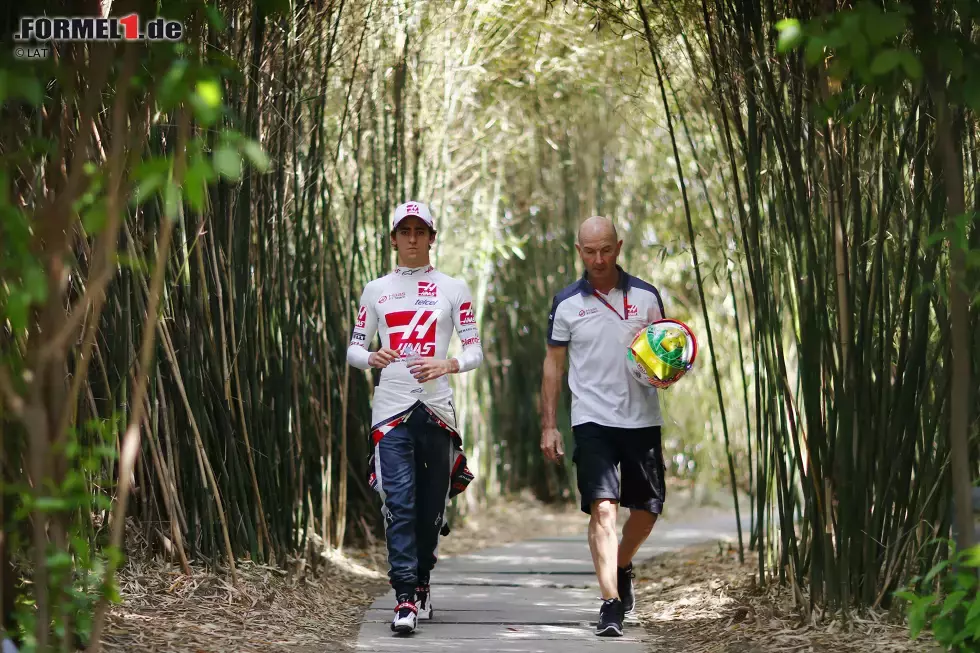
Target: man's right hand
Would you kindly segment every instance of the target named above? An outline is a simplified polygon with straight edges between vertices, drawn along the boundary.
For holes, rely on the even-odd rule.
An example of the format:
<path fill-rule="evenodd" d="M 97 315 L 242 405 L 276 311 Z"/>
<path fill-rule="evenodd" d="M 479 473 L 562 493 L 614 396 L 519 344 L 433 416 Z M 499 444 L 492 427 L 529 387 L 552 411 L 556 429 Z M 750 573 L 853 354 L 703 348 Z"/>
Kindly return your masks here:
<path fill-rule="evenodd" d="M 557 428 L 547 428 L 543 430 L 541 438 L 541 449 L 545 457 L 550 460 L 557 463 L 561 461 L 564 455 L 563 440 L 561 433 Z"/>
<path fill-rule="evenodd" d="M 400 358 L 400 354 L 396 351 L 390 348 L 385 347 L 371 353 L 368 359 L 368 364 L 374 368 L 382 369 Z"/>

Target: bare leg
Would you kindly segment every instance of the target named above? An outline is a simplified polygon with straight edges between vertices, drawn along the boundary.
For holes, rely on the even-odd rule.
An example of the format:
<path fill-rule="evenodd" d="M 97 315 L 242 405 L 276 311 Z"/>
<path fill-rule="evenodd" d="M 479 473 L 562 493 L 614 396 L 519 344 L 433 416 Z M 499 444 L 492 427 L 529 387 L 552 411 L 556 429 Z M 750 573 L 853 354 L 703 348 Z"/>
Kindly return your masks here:
<path fill-rule="evenodd" d="M 618 547 L 617 566 L 623 568 L 629 565 L 637 551 L 650 534 L 656 522 L 658 515 L 644 510 L 630 509 L 630 515 L 624 525 L 622 539 Z"/>
<path fill-rule="evenodd" d="M 616 563 L 618 546 L 616 529 L 617 511 L 618 503 L 609 499 L 598 499 L 592 503 L 589 527 L 589 544 L 599 584 L 603 599 L 619 598 L 617 583 Z"/>

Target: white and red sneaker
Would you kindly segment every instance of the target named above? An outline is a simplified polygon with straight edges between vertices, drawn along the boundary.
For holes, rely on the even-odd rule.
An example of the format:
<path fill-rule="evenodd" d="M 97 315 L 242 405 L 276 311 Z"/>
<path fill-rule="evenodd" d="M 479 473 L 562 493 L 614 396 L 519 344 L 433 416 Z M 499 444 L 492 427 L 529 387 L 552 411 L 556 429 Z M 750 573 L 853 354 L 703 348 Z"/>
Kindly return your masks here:
<path fill-rule="evenodd" d="M 391 625 L 392 631 L 398 634 L 409 634 L 414 632 L 416 627 L 419 610 L 414 600 L 408 595 L 402 595 L 397 598 L 398 603 L 395 608 L 395 616 Z"/>
<path fill-rule="evenodd" d="M 420 584 L 416 589 L 415 594 L 419 620 L 431 620 L 433 615 L 430 587 L 428 583 L 424 584 Z"/>

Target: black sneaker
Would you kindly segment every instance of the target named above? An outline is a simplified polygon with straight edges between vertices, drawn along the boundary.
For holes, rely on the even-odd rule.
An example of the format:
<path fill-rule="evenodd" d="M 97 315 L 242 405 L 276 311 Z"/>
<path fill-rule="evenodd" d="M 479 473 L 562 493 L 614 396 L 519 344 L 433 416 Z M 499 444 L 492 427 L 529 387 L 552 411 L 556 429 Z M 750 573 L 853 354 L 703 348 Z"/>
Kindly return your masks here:
<path fill-rule="evenodd" d="M 432 619 L 433 612 L 432 608 L 430 587 L 428 583 L 418 585 L 415 591 L 416 603 L 418 610 L 418 620 L 427 620 Z"/>
<path fill-rule="evenodd" d="M 635 576 L 633 572 L 633 566 L 631 562 L 626 568 L 617 568 L 618 586 L 618 592 L 623 604 L 624 614 L 629 614 L 633 612 L 635 605 L 635 597 L 633 583 Z"/>
<path fill-rule="evenodd" d="M 617 598 L 604 600 L 600 610 L 599 618 L 596 630 L 596 635 L 610 637 L 618 637 L 623 635 L 623 620 L 624 614 L 622 601 Z"/>
<path fill-rule="evenodd" d="M 391 630 L 398 634 L 410 634 L 416 630 L 418 609 L 413 599 L 410 595 L 404 594 L 397 597 L 397 604 L 395 608 L 395 616 L 391 625 Z"/>

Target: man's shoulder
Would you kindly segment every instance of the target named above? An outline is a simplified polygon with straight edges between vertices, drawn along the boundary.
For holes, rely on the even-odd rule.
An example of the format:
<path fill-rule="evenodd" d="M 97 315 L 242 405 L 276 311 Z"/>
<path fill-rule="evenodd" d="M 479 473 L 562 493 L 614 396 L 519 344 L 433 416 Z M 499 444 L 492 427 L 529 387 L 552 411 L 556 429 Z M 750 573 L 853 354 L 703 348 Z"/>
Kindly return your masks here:
<path fill-rule="evenodd" d="M 428 278 L 441 284 L 453 285 L 460 284 L 465 285 L 465 281 L 461 279 L 445 273 L 437 269 L 434 268 L 427 273 Z"/>
<path fill-rule="evenodd" d="M 554 301 L 553 308 L 556 309 L 562 304 L 581 296 L 584 286 L 584 282 L 582 279 L 578 279 L 561 290 L 554 296 Z"/>
<path fill-rule="evenodd" d="M 637 290 L 644 291 L 656 296 L 659 300 L 660 296 L 660 292 L 653 284 L 636 276 L 630 275 L 629 278 L 629 290 Z"/>
<path fill-rule="evenodd" d="M 427 276 L 428 280 L 434 282 L 442 289 L 453 294 L 460 294 L 469 289 L 468 283 L 464 279 L 452 276 L 435 269 L 432 269 Z"/>
<path fill-rule="evenodd" d="M 390 273 L 369 281 L 364 287 L 364 294 L 377 293 L 382 289 L 390 285 L 392 276 Z"/>

